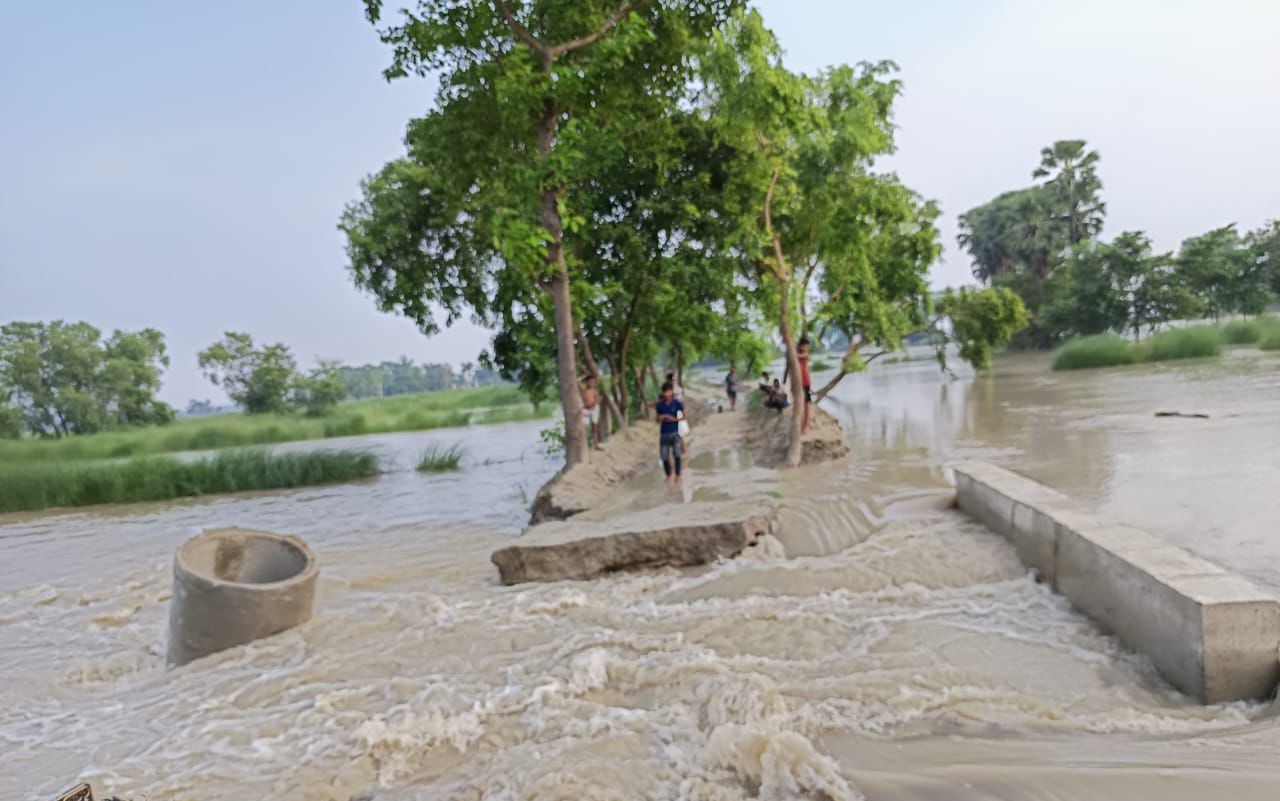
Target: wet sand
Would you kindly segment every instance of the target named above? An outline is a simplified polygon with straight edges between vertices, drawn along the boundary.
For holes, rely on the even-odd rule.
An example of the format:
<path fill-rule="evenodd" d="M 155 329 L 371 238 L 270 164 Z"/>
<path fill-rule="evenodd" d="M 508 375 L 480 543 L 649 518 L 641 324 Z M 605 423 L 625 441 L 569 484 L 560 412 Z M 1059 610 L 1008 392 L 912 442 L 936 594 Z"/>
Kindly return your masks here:
<path fill-rule="evenodd" d="M 618 509 L 681 503 L 685 498 L 773 492 L 786 500 L 779 546 L 708 568 L 619 575 L 592 581 L 501 587 L 487 556 L 522 528 L 533 492 L 555 469 L 536 448 L 538 424 L 370 438 L 403 468 L 366 484 L 251 497 L 0 520 L 0 673 L 0 797 L 44 799 L 83 776 L 102 794 L 169 799 L 680 799 L 1274 799 L 1280 790 L 1280 725 L 1266 703 L 1199 707 L 1030 577 L 1004 541 L 949 508 L 947 461 L 980 457 L 1024 472 L 1274 587 L 1280 585 L 1280 535 L 1274 533 L 1280 358 L 1233 352 L 1220 363 L 1053 375 L 1040 357 L 1004 360 L 995 376 L 944 382 L 928 362 L 891 365 L 848 379 L 827 408 L 844 420 L 853 454 L 844 461 L 779 473 L 754 464 L 749 449 L 694 450 L 684 491 L 668 495 L 655 469 L 620 485 L 611 500 Z M 295 631 L 168 672 L 163 669 L 163 636 L 172 549 L 197 527 L 234 524 L 302 533 L 323 561 L 318 617 Z M 460 476 L 418 476 L 411 463 L 427 442 L 449 442 L 469 438 L 468 471 Z M 1169 408 L 1212 413 L 1208 420 L 1151 418 Z"/>

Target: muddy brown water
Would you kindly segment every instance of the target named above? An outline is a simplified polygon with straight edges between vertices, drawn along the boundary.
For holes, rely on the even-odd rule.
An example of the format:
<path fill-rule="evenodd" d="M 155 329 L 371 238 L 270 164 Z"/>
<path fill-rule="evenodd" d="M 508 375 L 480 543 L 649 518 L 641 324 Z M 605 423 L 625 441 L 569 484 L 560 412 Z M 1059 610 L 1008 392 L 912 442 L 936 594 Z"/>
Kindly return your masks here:
<path fill-rule="evenodd" d="M 612 576 L 601 581 L 500 587 L 487 554 L 519 532 L 533 491 L 555 468 L 538 447 L 538 423 L 353 439 L 386 455 L 393 471 L 367 483 L 290 492 L 0 519 L 0 798 L 47 799 L 79 778 L 125 798 L 176 799 L 642 799 L 1268 799 L 1280 798 L 1280 724 L 1267 703 L 1198 707 L 1028 575 L 1003 541 L 948 508 L 948 460 L 981 457 L 1019 470 L 1280 590 L 1280 358 L 1236 350 L 1216 361 L 1054 375 L 1040 356 L 1004 358 L 995 375 L 944 380 L 929 361 L 887 365 L 847 380 L 827 407 L 845 422 L 854 455 L 845 462 L 780 474 L 751 465 L 750 452 L 693 453 L 686 488 L 669 496 L 655 474 L 641 476 L 610 498 L 619 510 L 733 496 L 745 483 L 787 498 L 783 542 L 709 570 Z M 232 525 L 303 534 L 322 560 L 317 617 L 297 630 L 166 672 L 163 654 L 171 558 L 181 541 L 203 528 Z M 469 449 L 463 474 L 420 476 L 411 469 L 426 444 L 460 441 Z M 1156 418 L 1155 411 L 1203 412 L 1210 418 Z"/>

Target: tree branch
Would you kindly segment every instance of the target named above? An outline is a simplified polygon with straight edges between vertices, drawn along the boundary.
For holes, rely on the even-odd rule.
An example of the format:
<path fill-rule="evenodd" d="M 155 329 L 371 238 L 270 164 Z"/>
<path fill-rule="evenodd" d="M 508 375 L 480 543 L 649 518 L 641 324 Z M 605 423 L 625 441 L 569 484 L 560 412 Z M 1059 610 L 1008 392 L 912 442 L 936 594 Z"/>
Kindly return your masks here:
<path fill-rule="evenodd" d="M 548 55 L 553 60 L 566 53 L 589 46 L 600 40 L 635 10 L 647 4 L 648 0 L 633 0 L 618 8 L 601 27 L 589 34 L 554 46 L 549 48 Z"/>
<path fill-rule="evenodd" d="M 526 27 L 517 20 L 510 9 L 507 0 L 495 0 L 496 7 L 508 25 L 518 38 L 546 60 L 551 60 L 555 58 L 551 54 L 551 48 L 539 39 Z"/>

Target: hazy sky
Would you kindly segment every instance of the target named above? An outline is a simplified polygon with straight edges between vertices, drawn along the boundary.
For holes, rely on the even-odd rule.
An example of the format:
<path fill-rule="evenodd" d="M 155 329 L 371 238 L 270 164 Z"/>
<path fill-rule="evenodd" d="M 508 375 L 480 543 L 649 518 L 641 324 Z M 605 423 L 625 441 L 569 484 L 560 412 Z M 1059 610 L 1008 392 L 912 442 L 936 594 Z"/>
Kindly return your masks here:
<path fill-rule="evenodd" d="M 398 357 L 455 362 L 473 359 L 488 339 L 484 331 L 465 325 L 428 340 L 405 321 L 381 313 L 350 285 L 336 219 L 363 177 L 400 152 L 404 123 L 430 103 L 431 85 L 417 79 L 386 85 L 379 72 L 388 59 L 356 0 L 28 2 L 0 1 L 0 319 L 85 319 L 104 329 L 154 327 L 166 332 L 173 363 L 162 395 L 178 405 L 193 397 L 221 397 L 199 374 L 194 354 L 230 328 L 292 345 L 304 366 L 319 356 L 360 363 Z M 1172 249 L 1185 237 L 1233 221 L 1248 229 L 1280 215 L 1280 3 L 1275 0 L 904 0 L 870 3 L 847 0 L 763 0 L 759 5 L 798 69 L 889 57 L 900 64 L 907 89 L 897 109 L 899 152 L 891 164 L 909 185 L 943 204 L 945 257 L 931 276 L 939 286 L 970 281 L 967 260 L 954 249 L 954 216 L 1004 190 L 1028 184 L 1041 147 L 1058 138 L 1085 138 L 1101 152 L 1109 235 L 1130 228 L 1146 229 L 1160 248 Z"/>

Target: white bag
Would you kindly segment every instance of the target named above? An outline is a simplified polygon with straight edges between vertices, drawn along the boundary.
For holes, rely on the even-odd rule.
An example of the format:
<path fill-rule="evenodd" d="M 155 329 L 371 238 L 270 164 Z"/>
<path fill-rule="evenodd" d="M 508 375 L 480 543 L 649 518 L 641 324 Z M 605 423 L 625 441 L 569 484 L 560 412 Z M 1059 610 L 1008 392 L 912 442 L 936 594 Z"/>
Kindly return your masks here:
<path fill-rule="evenodd" d="M 687 419 L 682 418 L 678 422 L 678 434 L 683 438 L 689 436 L 690 428 Z"/>

